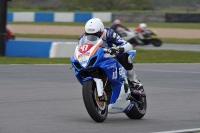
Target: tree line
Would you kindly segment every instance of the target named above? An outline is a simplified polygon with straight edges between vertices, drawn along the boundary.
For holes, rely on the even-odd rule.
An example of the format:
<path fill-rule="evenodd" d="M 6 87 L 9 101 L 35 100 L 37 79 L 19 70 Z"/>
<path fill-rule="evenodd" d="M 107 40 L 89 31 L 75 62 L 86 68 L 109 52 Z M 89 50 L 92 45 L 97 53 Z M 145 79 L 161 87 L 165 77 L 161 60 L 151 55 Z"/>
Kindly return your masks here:
<path fill-rule="evenodd" d="M 46 10 L 71 11 L 111 11 L 138 10 L 153 10 L 158 8 L 167 9 L 171 6 L 200 6 L 200 0 L 150 0 L 83 0 L 35 0 L 14 0 L 11 2 L 9 2 L 9 8 L 13 8 L 34 9 Z"/>

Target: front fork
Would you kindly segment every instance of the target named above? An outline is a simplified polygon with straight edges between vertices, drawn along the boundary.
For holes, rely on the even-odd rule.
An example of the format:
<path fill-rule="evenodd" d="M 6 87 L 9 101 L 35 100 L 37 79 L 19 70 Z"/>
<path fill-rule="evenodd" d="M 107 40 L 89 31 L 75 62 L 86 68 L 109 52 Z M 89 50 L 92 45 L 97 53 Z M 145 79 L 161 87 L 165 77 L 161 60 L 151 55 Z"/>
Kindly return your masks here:
<path fill-rule="evenodd" d="M 94 82 L 95 81 L 97 89 L 98 97 L 104 96 L 103 95 L 103 89 L 104 91 L 103 85 L 103 81 L 101 79 L 97 78 L 93 78 Z"/>

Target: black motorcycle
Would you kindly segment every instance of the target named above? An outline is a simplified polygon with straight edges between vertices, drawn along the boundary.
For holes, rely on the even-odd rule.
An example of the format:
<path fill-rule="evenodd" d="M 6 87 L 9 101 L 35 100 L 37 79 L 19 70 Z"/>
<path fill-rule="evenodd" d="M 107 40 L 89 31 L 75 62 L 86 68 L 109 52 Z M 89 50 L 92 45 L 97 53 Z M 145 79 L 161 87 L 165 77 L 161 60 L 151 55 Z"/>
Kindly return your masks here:
<path fill-rule="evenodd" d="M 150 30 L 146 30 L 144 33 L 140 33 L 143 35 L 143 39 L 140 39 L 139 35 L 136 33 L 138 37 L 138 39 L 143 43 L 139 44 L 141 43 L 138 44 L 137 42 L 137 45 L 150 45 L 151 44 L 155 46 L 156 47 L 158 47 L 162 45 L 162 41 L 158 38 L 156 33 Z"/>

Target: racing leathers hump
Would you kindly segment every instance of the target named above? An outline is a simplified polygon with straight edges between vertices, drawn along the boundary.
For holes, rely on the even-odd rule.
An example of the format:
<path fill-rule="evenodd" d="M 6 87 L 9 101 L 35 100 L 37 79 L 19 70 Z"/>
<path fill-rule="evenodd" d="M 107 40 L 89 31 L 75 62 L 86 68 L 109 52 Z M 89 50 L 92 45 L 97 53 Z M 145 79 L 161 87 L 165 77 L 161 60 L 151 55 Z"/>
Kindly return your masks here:
<path fill-rule="evenodd" d="M 115 33 L 113 29 L 109 28 L 105 28 L 104 31 L 104 32 L 102 36 L 104 37 L 102 37 L 105 42 L 107 43 L 108 47 L 113 47 L 113 44 L 117 46 L 121 46 L 124 47 L 124 52 L 128 52 L 128 51 L 132 50 L 132 45 L 128 42 L 122 39 L 121 38 L 117 33 Z"/>

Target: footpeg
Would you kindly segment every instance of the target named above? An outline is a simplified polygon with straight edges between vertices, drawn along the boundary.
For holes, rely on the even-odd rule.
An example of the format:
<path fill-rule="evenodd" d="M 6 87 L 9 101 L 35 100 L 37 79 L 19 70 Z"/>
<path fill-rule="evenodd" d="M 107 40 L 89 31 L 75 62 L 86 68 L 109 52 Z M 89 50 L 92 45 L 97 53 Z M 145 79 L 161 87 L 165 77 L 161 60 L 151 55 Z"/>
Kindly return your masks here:
<path fill-rule="evenodd" d="M 132 98 L 131 94 L 129 94 L 126 100 L 134 101 L 140 104 L 142 104 L 142 102 L 137 100 L 133 97 Z"/>

